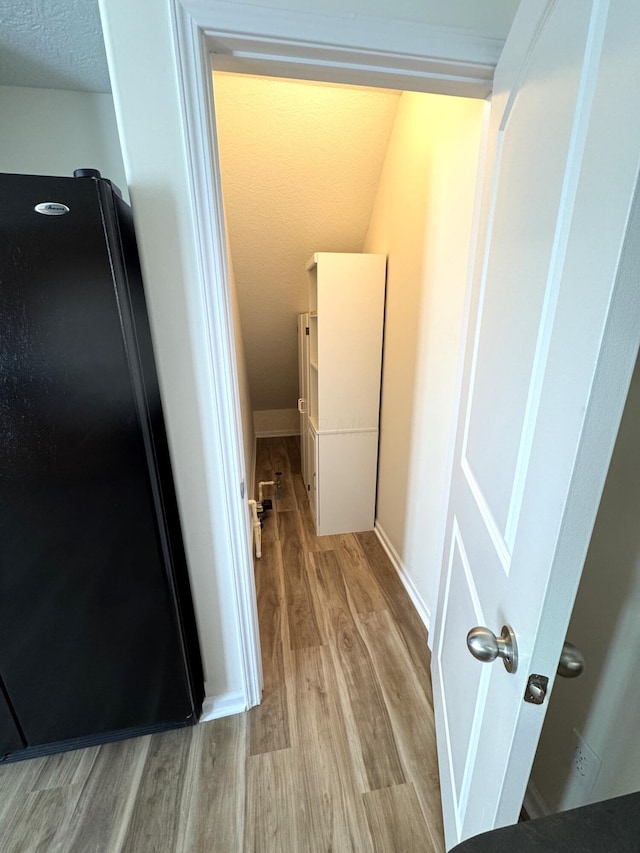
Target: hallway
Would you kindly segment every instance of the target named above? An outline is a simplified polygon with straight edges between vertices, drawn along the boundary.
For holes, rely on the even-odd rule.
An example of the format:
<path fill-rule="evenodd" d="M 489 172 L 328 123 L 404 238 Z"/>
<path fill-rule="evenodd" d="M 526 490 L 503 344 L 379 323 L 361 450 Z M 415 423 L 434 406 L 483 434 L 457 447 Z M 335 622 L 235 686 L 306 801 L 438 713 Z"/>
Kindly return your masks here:
<path fill-rule="evenodd" d="M 263 529 L 263 558 L 256 563 L 259 616 L 263 651 L 264 685 L 263 704 L 248 714 L 249 752 L 246 765 L 248 802 L 265 804 L 245 825 L 250 837 L 246 850 L 310 850 L 442 851 L 443 845 L 428 652 L 424 627 L 373 532 L 316 538 L 300 470 L 297 438 L 258 439 L 256 481 L 272 479 L 275 471 L 282 471 L 282 493 Z"/>
<path fill-rule="evenodd" d="M 282 470 L 282 495 L 263 530 L 263 555 L 256 568 L 264 673 L 264 703 L 247 713 L 195 726 L 0 767 L 0 849 L 5 853 L 245 853 L 347 853 L 440 853 L 444 850 L 425 630 L 374 533 L 316 538 L 299 469 L 297 438 L 259 439 L 256 482 Z"/>

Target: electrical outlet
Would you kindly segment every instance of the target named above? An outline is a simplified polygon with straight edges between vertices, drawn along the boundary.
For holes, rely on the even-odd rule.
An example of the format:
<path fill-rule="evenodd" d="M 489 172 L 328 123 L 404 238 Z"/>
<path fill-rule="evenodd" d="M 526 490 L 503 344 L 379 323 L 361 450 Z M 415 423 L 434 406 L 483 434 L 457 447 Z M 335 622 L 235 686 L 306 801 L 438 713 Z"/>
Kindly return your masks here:
<path fill-rule="evenodd" d="M 575 747 L 571 765 L 574 777 L 578 780 L 582 787 L 587 793 L 591 791 L 595 783 L 601 767 L 601 761 L 578 732 L 574 728 L 575 742 Z"/>

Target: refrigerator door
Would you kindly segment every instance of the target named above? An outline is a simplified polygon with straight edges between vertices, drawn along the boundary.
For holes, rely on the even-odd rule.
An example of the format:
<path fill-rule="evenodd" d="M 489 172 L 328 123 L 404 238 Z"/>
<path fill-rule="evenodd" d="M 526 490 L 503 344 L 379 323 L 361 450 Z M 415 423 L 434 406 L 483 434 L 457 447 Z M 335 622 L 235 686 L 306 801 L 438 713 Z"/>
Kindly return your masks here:
<path fill-rule="evenodd" d="M 0 542 L 0 673 L 29 746 L 193 719 L 194 707 L 174 590 L 142 427 L 148 414 L 141 410 L 134 388 L 138 357 L 123 332 L 127 312 L 113 283 L 114 253 L 120 248 L 106 243 L 99 195 L 101 181 L 2 174 L 0 181 L 2 250 L 0 264 Z M 45 202 L 69 209 L 52 215 L 35 210 Z"/>

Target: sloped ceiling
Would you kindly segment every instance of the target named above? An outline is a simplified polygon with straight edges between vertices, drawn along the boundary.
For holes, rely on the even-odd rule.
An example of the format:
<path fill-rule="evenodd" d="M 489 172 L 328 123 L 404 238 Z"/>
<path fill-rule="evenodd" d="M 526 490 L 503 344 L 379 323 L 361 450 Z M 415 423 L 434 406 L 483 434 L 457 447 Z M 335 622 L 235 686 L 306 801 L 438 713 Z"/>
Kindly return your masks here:
<path fill-rule="evenodd" d="M 253 408 L 257 410 L 295 408 L 298 393 L 296 316 L 307 309 L 307 284 L 306 263 L 314 251 L 358 252 L 362 249 L 400 93 L 214 72 L 215 105 L 227 226 L 237 287 Z"/>
<path fill-rule="evenodd" d="M 110 83 L 97 0 L 2 0 L 0 17 L 0 85 L 96 92 L 110 92 Z"/>

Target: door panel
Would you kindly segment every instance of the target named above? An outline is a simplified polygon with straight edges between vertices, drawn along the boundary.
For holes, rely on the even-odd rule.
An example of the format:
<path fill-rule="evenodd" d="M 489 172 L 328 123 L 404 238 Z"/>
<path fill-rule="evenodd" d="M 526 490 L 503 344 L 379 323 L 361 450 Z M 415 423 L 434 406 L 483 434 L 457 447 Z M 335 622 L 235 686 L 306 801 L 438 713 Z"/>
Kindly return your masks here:
<path fill-rule="evenodd" d="M 509 553 L 519 506 L 519 485 L 528 462 L 527 442 L 535 422 L 540 387 L 557 300 L 558 275 L 561 270 L 564 229 L 572 211 L 571 189 L 564 181 L 564 172 L 570 156 L 573 126 L 583 105 L 582 85 L 592 72 L 592 61 L 577 61 L 554 78 L 553 98 L 542 98 L 537 86 L 527 85 L 531 77 L 543 81 L 545 64 L 556 51 L 565 50 L 576 58 L 584 55 L 590 19 L 589 13 L 573 15 L 569 4 L 563 4 L 553 13 L 553 25 L 540 29 L 519 81 L 514 86 L 497 130 L 493 195 L 489 212 L 487 254 L 474 339 L 469 392 L 470 397 L 463 448 L 463 462 L 470 487 L 492 515 L 496 535 L 504 541 L 502 546 Z M 514 216 L 511 198 L 514 186 L 526 202 L 526 229 L 521 218 Z M 550 222 L 558 233 L 550 239 Z"/>
<path fill-rule="evenodd" d="M 469 317 L 449 502 L 441 584 L 434 627 L 433 679 L 444 816 L 448 847 L 479 832 L 517 820 L 546 707 L 523 702 L 529 673 L 543 674 L 553 681 L 637 349 L 640 320 L 634 281 L 619 260 L 640 251 L 628 222 L 640 160 L 640 125 L 633 82 L 640 73 L 639 52 L 632 46 L 640 30 L 640 12 L 622 0 L 604 2 L 523 0 L 497 70 L 488 139 L 477 256 L 469 298 Z M 498 636 L 504 623 L 514 626 L 520 654 L 518 670 L 509 674 L 499 659 L 491 664 L 477 662 L 466 648 L 466 633 L 477 624 L 487 626 Z"/>
<path fill-rule="evenodd" d="M 448 585 L 445 602 L 446 623 L 443 627 L 449 637 L 456 638 L 457 642 L 451 642 L 443 648 L 442 661 L 442 672 L 444 685 L 446 722 L 449 743 L 468 744 L 468 749 L 472 748 L 475 740 L 472 730 L 480 708 L 485 700 L 489 677 L 489 668 L 480 668 L 470 655 L 463 654 L 458 645 L 464 641 L 469 624 L 484 624 L 484 617 L 471 574 L 468 559 L 463 547 L 456 524 L 453 534 L 448 573 Z M 465 770 L 472 762 L 467 750 L 460 749 L 449 753 L 449 762 L 457 797 L 460 802 L 468 786 L 469 777 Z M 458 710 L 456 714 L 448 714 L 449 706 Z M 447 607 L 451 601 L 455 601 L 455 607 Z M 476 697 L 474 701 L 466 701 L 468 697 Z"/>

